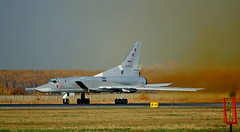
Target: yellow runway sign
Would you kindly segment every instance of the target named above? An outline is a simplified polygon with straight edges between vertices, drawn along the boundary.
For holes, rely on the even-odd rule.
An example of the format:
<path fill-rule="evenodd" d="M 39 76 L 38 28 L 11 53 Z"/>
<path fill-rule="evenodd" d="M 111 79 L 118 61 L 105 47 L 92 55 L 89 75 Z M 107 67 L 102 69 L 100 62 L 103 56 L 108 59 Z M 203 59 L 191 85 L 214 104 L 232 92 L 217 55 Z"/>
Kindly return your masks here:
<path fill-rule="evenodd" d="M 150 102 L 150 108 L 158 108 L 159 107 L 158 102 Z"/>

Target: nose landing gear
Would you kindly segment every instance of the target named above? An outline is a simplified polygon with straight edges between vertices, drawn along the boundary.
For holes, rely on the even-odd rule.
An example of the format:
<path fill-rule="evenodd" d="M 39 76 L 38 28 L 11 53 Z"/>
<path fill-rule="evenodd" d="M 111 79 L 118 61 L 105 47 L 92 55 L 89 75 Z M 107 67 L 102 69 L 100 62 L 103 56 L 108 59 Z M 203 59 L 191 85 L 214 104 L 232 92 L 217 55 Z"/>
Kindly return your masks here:
<path fill-rule="evenodd" d="M 61 93 L 62 95 L 63 100 L 63 104 L 69 104 L 69 99 L 67 98 L 68 94 L 69 93 Z"/>
<path fill-rule="evenodd" d="M 69 100 L 70 99 L 67 98 L 63 99 L 63 104 L 69 104 Z"/>

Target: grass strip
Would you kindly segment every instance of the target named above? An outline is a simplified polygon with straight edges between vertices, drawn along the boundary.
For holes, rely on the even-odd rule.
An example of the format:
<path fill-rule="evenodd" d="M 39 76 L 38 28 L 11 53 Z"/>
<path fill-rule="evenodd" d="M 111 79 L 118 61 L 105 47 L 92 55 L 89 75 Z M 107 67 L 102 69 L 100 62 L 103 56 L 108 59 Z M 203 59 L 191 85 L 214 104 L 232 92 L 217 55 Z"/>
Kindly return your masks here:
<path fill-rule="evenodd" d="M 144 132 L 225 132 L 230 130 L 226 128 L 222 129 L 161 129 L 145 130 L 134 130 L 130 128 L 116 128 L 114 129 L 33 129 L 15 130 L 0 130 L 2 132 L 141 132 L 139 131 Z M 233 132 L 239 132 L 240 130 L 239 128 L 235 128 L 234 130 L 233 128 Z"/>

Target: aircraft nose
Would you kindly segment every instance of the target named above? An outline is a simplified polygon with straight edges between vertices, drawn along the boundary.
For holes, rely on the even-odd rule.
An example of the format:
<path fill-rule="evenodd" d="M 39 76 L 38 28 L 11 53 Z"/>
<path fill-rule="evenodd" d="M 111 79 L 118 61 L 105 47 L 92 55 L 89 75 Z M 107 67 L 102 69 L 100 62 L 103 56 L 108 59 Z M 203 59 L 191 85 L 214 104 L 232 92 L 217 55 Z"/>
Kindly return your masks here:
<path fill-rule="evenodd" d="M 42 85 L 38 87 L 37 87 L 34 89 L 40 92 L 50 92 L 51 90 L 51 85 L 49 84 L 45 84 L 43 85 Z"/>

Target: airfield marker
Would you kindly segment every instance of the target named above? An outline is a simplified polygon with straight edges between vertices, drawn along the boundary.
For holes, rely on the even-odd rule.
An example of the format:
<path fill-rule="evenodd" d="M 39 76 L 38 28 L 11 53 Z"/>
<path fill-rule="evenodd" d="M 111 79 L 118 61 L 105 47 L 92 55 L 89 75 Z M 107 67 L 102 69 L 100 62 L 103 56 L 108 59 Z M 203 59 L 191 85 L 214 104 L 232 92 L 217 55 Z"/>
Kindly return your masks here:
<path fill-rule="evenodd" d="M 224 118 L 223 116 L 224 122 L 225 123 L 228 125 L 230 125 L 230 132 L 232 132 L 232 124 L 237 124 L 237 118 L 236 105 L 236 101 L 235 97 L 231 97 L 233 98 L 223 98 L 223 110 L 224 114 L 223 112 Z"/>
<path fill-rule="evenodd" d="M 150 102 L 150 108 L 159 108 L 159 106 L 158 102 Z"/>

